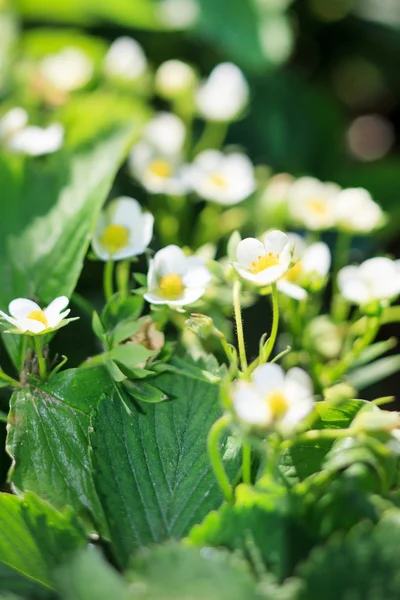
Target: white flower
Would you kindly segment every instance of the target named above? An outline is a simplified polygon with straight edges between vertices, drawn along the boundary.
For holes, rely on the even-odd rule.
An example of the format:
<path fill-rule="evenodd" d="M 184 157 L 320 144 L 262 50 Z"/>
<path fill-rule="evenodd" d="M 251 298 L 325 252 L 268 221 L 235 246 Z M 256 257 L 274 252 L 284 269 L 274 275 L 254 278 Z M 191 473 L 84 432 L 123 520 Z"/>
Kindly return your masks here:
<path fill-rule="evenodd" d="M 279 230 L 275 230 L 266 234 L 262 242 L 254 238 L 246 238 L 239 243 L 237 249 L 237 262 L 232 263 L 240 276 L 245 279 L 259 286 L 264 286 L 272 284 L 282 277 L 289 270 L 291 259 L 291 247 L 288 236 Z"/>
<path fill-rule="evenodd" d="M 28 122 L 28 115 L 24 108 L 19 107 L 15 107 L 9 111 L 1 118 L 0 123 L 0 139 L 6 141 L 16 133 L 21 130 L 25 128 Z"/>
<path fill-rule="evenodd" d="M 194 87 L 196 80 L 196 75 L 194 69 L 189 65 L 179 60 L 172 59 L 162 63 L 157 70 L 155 76 L 155 86 L 158 93 L 161 96 L 168 99 L 174 99 L 183 96 Z"/>
<path fill-rule="evenodd" d="M 121 260 L 142 254 L 150 243 L 153 233 L 154 218 L 151 214 L 142 212 L 140 204 L 133 198 L 122 196 L 113 200 L 100 215 L 95 228 L 92 241 L 92 247 L 97 256 L 104 261 L 112 260 L 116 261 Z"/>
<path fill-rule="evenodd" d="M 292 368 L 285 374 L 280 365 L 268 363 L 257 367 L 251 377 L 251 381 L 238 380 L 233 386 L 232 397 L 234 411 L 240 420 L 249 425 L 261 428 L 275 428 L 283 434 L 288 435 L 294 431 L 299 423 L 312 411 L 314 405 L 313 394 L 313 387 L 311 379 L 306 372 L 299 368 Z"/>
<path fill-rule="evenodd" d="M 199 87 L 196 97 L 197 109 L 201 116 L 210 121 L 229 121 L 233 120 L 241 113 L 248 102 L 249 98 L 249 90 L 247 82 L 241 70 L 235 65 L 231 63 L 221 63 L 213 70 L 206 81 Z"/>
<path fill-rule="evenodd" d="M 186 133 L 186 129 L 182 120 L 172 113 L 164 112 L 160 112 L 148 122 L 144 130 L 143 139 L 150 143 L 154 148 L 164 154 L 176 155 L 181 152 L 185 141 Z"/>
<path fill-rule="evenodd" d="M 296 180 L 292 185 L 289 191 L 289 214 L 296 223 L 305 227 L 311 230 L 321 230 L 328 229 L 334 226 L 336 221 L 336 201 L 337 195 L 340 189 L 336 184 L 328 183 L 324 183 L 312 177 L 303 177 Z"/>
<path fill-rule="evenodd" d="M 383 222 L 383 213 L 380 207 L 372 198 L 368 191 L 362 188 L 351 188 L 341 191 L 338 195 L 336 201 L 336 223 L 338 228 L 354 233 L 368 233 L 377 228 Z"/>
<path fill-rule="evenodd" d="M 338 276 L 338 281 L 339 289 L 344 298 L 351 302 L 361 305 L 365 305 L 377 301 L 392 300 L 400 294 L 400 266 L 399 261 L 394 261 L 388 258 L 382 257 L 376 257 L 367 260 L 358 266 L 347 266 L 340 270 Z"/>
<path fill-rule="evenodd" d="M 130 172 L 144 187 L 148 192 L 156 194 L 164 194 L 177 196 L 186 194 L 189 188 L 186 176 L 186 171 L 181 162 L 180 157 L 163 153 L 156 149 L 149 142 L 143 141 L 137 143 L 132 150 L 128 158 L 128 165 Z"/>
<path fill-rule="evenodd" d="M 13 152 L 25 154 L 33 156 L 39 156 L 53 153 L 60 149 L 62 145 L 64 137 L 64 129 L 62 125 L 58 123 L 54 123 L 47 127 L 43 128 L 36 126 L 28 126 L 16 132 L 8 139 L 7 144 L 8 149 Z"/>
<path fill-rule="evenodd" d="M 10 316 L 0 310 L 0 317 L 12 324 L 16 328 L 10 331 L 11 333 L 42 334 L 55 330 L 76 319 L 64 319 L 69 314 L 70 309 L 65 310 L 69 302 L 68 297 L 62 296 L 53 300 L 46 308 L 42 310 L 39 305 L 31 300 L 23 298 L 19 298 L 12 301 L 9 305 L 9 310 Z"/>
<path fill-rule="evenodd" d="M 111 78 L 119 79 L 131 82 L 140 78 L 145 72 L 147 68 L 147 60 L 142 48 L 136 40 L 127 36 L 123 36 L 116 39 L 111 45 L 104 59 L 104 73 Z"/>
<path fill-rule="evenodd" d="M 52 54 L 45 57 L 39 63 L 39 71 L 47 83 L 54 88 L 63 92 L 70 92 L 80 88 L 87 84 L 93 75 L 93 64 L 89 57 L 80 49 L 72 47 L 68 47 L 55 54 Z"/>
<path fill-rule="evenodd" d="M 279 290 L 288 296 L 298 300 L 304 299 L 307 295 L 306 289 L 315 285 L 320 286 L 329 272 L 331 261 L 331 256 L 329 248 L 324 242 L 319 242 L 313 243 L 307 246 L 302 238 L 295 234 L 288 234 L 288 238 L 292 244 L 294 257 L 298 259 L 290 270 L 278 281 L 277 286 Z"/>
<path fill-rule="evenodd" d="M 196 256 L 186 256 L 182 250 L 177 246 L 173 245 L 169 245 L 155 254 L 153 259 L 150 264 L 148 274 L 148 292 L 143 296 L 147 301 L 153 304 L 166 304 L 172 306 L 181 306 L 194 303 L 204 294 L 206 287 L 210 280 L 210 273 L 206 268 L 202 259 Z"/>
<path fill-rule="evenodd" d="M 188 172 L 190 184 L 199 196 L 205 199 L 210 200 L 219 204 L 228 205 L 236 204 L 251 195 L 255 189 L 256 185 L 253 166 L 249 158 L 245 155 L 240 153 L 224 154 L 216 150 L 205 150 L 196 157 Z"/>
<path fill-rule="evenodd" d="M 157 6 L 158 12 L 158 16 L 163 25 L 172 29 L 185 29 L 194 25 L 198 18 L 200 10 L 199 11 L 199 6 L 196 0 L 160 0 Z"/>

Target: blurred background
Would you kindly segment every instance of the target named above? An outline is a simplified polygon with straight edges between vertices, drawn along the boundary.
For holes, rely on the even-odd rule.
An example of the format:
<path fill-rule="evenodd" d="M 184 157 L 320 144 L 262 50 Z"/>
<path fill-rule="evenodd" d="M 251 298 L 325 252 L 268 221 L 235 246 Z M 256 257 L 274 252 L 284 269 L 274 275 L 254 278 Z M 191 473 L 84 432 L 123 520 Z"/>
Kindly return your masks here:
<path fill-rule="evenodd" d="M 227 143 L 240 146 L 260 168 L 261 176 L 282 172 L 296 176 L 310 175 L 348 187 L 365 187 L 389 215 L 387 226 L 371 238 L 358 238 L 352 247 L 355 262 L 378 251 L 399 257 L 400 204 L 399 200 L 400 176 L 399 138 L 400 124 L 400 83 L 398 58 L 400 54 L 400 2 L 395 0 L 179 0 L 16 0 L 0 0 L 0 73 L 1 113 L 21 104 L 43 120 L 50 110 L 55 119 L 71 125 L 69 143 L 81 142 L 103 121 L 117 122 L 132 114 L 140 121 L 149 109 L 163 110 L 168 106 L 163 99 L 150 93 L 145 78 L 134 94 L 127 88 L 114 89 L 111 97 L 106 83 L 96 101 L 89 93 L 97 87 L 102 60 L 111 42 L 122 36 L 131 36 L 141 45 L 151 74 L 167 59 L 180 59 L 194 66 L 200 77 L 206 77 L 218 63 L 228 61 L 240 66 L 249 82 L 251 100 L 242 117 L 229 128 Z M 37 79 L 32 86 L 32 65 L 39 59 L 66 46 L 76 46 L 88 53 L 94 63 L 94 76 L 84 89 L 68 101 L 43 89 Z M 85 268 L 77 291 L 95 302 L 93 291 L 101 286 L 102 264 L 90 262 Z M 113 195 L 127 194 L 143 200 L 145 192 L 122 168 L 114 185 Z M 366 397 L 396 394 L 399 377 L 393 376 L 366 392 Z M 67 354 L 76 341 L 72 327 L 64 330 L 57 336 L 54 349 Z M 246 317 L 246 327 L 251 344 L 259 343 L 258 310 L 253 308 Z M 90 335 L 81 335 L 79 353 L 71 362 L 72 367 L 94 351 Z M 399 334 L 399 330 L 392 326 L 381 331 L 380 338 Z M 5 370 L 10 367 L 3 348 L 0 357 Z M 76 118 L 85 108 L 90 118 Z M 8 464 L 4 460 L 3 479 Z"/>

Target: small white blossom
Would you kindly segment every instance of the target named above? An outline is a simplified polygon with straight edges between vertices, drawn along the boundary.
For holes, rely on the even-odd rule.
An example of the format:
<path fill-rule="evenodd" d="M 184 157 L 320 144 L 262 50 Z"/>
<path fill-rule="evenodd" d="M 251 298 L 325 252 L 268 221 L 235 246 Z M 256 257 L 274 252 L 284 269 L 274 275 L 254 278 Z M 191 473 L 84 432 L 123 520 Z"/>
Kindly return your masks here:
<path fill-rule="evenodd" d="M 2 116 L 0 122 L 0 139 L 5 142 L 9 139 L 16 133 L 21 130 L 25 128 L 28 122 L 28 115 L 24 108 L 19 107 L 15 107 Z"/>
<path fill-rule="evenodd" d="M 164 154 L 177 155 L 182 151 L 186 136 L 186 129 L 184 123 L 179 117 L 172 113 L 166 112 L 159 112 L 149 121 L 144 130 L 143 139 L 150 143 L 154 148 Z"/>
<path fill-rule="evenodd" d="M 336 224 L 336 200 L 340 187 L 332 183 L 324 183 L 312 177 L 303 177 L 296 180 L 292 185 L 289 191 L 289 215 L 296 224 L 303 226 L 311 230 L 323 230 L 331 228 Z"/>
<path fill-rule="evenodd" d="M 193 68 L 189 65 L 179 60 L 174 59 L 163 62 L 156 71 L 155 80 L 155 86 L 158 94 L 163 97 L 169 99 L 173 99 L 181 97 L 194 88 L 196 81 L 196 74 Z"/>
<path fill-rule="evenodd" d="M 135 40 L 127 36 L 123 36 L 116 39 L 111 45 L 104 59 L 104 72 L 108 77 L 132 82 L 138 80 L 145 72 L 147 68 L 147 60 L 143 50 L 139 43 Z"/>
<path fill-rule="evenodd" d="M 143 212 L 139 203 L 133 198 L 122 196 L 113 200 L 99 216 L 92 239 L 92 247 L 97 256 L 104 261 L 112 260 L 117 261 L 142 254 L 150 243 L 153 233 L 154 217 L 149 213 Z"/>
<path fill-rule="evenodd" d="M 12 301 L 9 305 L 9 315 L 0 310 L 0 317 L 13 325 L 15 329 L 10 330 L 11 333 L 27 334 L 31 335 L 44 334 L 62 327 L 75 319 L 65 319 L 71 310 L 66 308 L 69 302 L 68 297 L 62 296 L 53 300 L 43 311 L 38 304 L 29 299 L 19 298 Z"/>
<path fill-rule="evenodd" d="M 235 204 L 245 199 L 253 193 L 256 187 L 256 183 L 254 173 L 254 168 L 249 158 L 245 155 L 240 153 L 224 154 L 216 150 L 205 150 L 196 157 L 188 172 L 188 177 L 191 185 L 198 195 L 203 198 L 219 204 L 228 205 Z"/>
<path fill-rule="evenodd" d="M 25 154 L 33 156 L 40 156 L 53 153 L 59 150 L 62 145 L 64 137 L 64 129 L 62 125 L 58 123 L 54 123 L 44 128 L 36 126 L 28 126 L 15 132 L 7 141 L 7 146 L 10 151 L 17 153 Z"/>
<path fill-rule="evenodd" d="M 158 16 L 162 24 L 167 27 L 173 29 L 186 29 L 192 27 L 198 19 L 200 11 L 199 5 L 196 0 L 159 0 L 157 7 Z"/>
<path fill-rule="evenodd" d="M 299 368 L 292 368 L 285 374 L 280 365 L 268 363 L 257 367 L 252 374 L 250 381 L 239 380 L 233 385 L 232 396 L 233 408 L 239 420 L 253 427 L 265 429 L 274 428 L 284 435 L 290 435 L 307 415 L 312 411 L 314 406 L 313 393 L 313 387 L 311 379 L 305 371 Z"/>
<path fill-rule="evenodd" d="M 300 300 L 306 298 L 307 294 L 306 290 L 314 285 L 322 284 L 329 272 L 331 261 L 331 256 L 329 248 L 324 242 L 318 242 L 307 245 L 301 237 L 295 234 L 288 234 L 289 239 L 292 244 L 294 257 L 296 261 L 294 265 L 277 283 L 278 289 L 286 295 L 295 299 Z"/>
<path fill-rule="evenodd" d="M 221 63 L 215 67 L 205 82 L 200 85 L 196 95 L 196 101 L 199 114 L 207 120 L 220 122 L 231 121 L 238 117 L 248 103 L 249 97 L 249 91 L 248 84 L 241 70 L 235 65 L 231 63 Z"/>
<path fill-rule="evenodd" d="M 289 270 L 291 261 L 291 245 L 288 236 L 279 230 L 268 232 L 264 237 L 263 242 L 254 238 L 247 238 L 238 243 L 237 250 L 237 262 L 232 263 L 240 276 L 258 286 L 264 286 L 272 284 L 282 277 Z"/>
<path fill-rule="evenodd" d="M 397 297 L 400 293 L 400 262 L 383 257 L 376 257 L 367 260 L 358 266 L 347 266 L 340 270 L 338 276 L 338 283 L 340 292 L 344 298 L 353 303 L 360 305 L 365 305 L 378 301 L 389 301 Z"/>
<path fill-rule="evenodd" d="M 93 76 L 93 62 L 82 50 L 72 47 L 68 47 L 55 54 L 51 54 L 43 58 L 39 64 L 39 72 L 47 83 L 52 87 L 63 92 L 71 92 L 85 86 Z"/>
<path fill-rule="evenodd" d="M 128 158 L 128 166 L 131 174 L 142 184 L 145 189 L 151 193 L 173 195 L 177 196 L 186 194 L 189 188 L 186 176 L 186 170 L 182 165 L 180 157 L 164 153 L 154 148 L 154 146 L 144 140 L 136 144 L 132 150 Z"/>
<path fill-rule="evenodd" d="M 152 304 L 165 304 L 177 307 L 194 303 L 203 295 L 210 280 L 210 273 L 199 256 L 186 256 L 182 250 L 177 245 L 169 245 L 155 254 L 150 264 L 148 274 L 148 291 L 143 297 Z"/>
<path fill-rule="evenodd" d="M 338 228 L 353 233 L 368 233 L 380 226 L 383 220 L 383 213 L 380 207 L 372 198 L 368 191 L 362 188 L 350 188 L 342 191 L 338 194 L 336 201 L 336 223 Z"/>

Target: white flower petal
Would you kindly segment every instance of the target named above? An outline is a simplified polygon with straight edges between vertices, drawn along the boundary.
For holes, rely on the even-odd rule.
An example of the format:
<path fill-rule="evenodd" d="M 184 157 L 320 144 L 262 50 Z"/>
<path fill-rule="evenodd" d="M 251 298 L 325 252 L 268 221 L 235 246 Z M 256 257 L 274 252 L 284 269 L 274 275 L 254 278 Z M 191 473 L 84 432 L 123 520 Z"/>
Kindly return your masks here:
<path fill-rule="evenodd" d="M 22 332 L 28 331 L 32 333 L 40 333 L 46 330 L 48 327 L 41 322 L 33 319 L 25 318 L 17 319 L 16 327 Z"/>
<path fill-rule="evenodd" d="M 245 238 L 244 240 L 240 241 L 237 247 L 237 262 L 240 268 L 250 269 L 252 263 L 257 261 L 259 257 L 265 255 L 265 248 L 262 242 L 254 238 Z"/>
<path fill-rule="evenodd" d="M 204 265 L 203 261 L 200 257 L 195 256 L 191 257 L 187 257 L 186 264 L 187 271 L 183 277 L 183 282 L 185 286 L 190 287 L 205 287 L 209 282 L 211 278 L 211 275 L 207 268 Z"/>
<path fill-rule="evenodd" d="M 287 296 L 300 301 L 305 299 L 307 296 L 307 292 L 303 288 L 284 279 L 280 279 L 277 283 L 277 289 L 283 293 Z"/>
<path fill-rule="evenodd" d="M 306 398 L 312 397 L 314 390 L 312 381 L 310 377 L 302 368 L 294 367 L 287 372 L 285 380 L 285 394 L 290 402 L 291 404 L 303 399 Z"/>
<path fill-rule="evenodd" d="M 233 265 L 236 270 L 241 277 L 259 286 L 263 286 L 270 285 L 275 282 L 279 279 L 287 272 L 287 267 L 280 265 L 273 266 L 263 270 L 258 273 L 253 273 L 247 270 L 243 269 L 239 263 L 233 263 Z"/>
<path fill-rule="evenodd" d="M 253 373 L 251 379 L 256 390 L 264 397 L 275 390 L 282 390 L 284 385 L 285 377 L 283 369 L 277 364 L 268 363 L 258 366 Z"/>
<path fill-rule="evenodd" d="M 53 300 L 44 311 L 43 311 L 48 321 L 49 328 L 55 327 L 63 318 L 62 314 L 65 316 L 69 314 L 70 310 L 66 311 L 63 314 L 62 311 L 69 305 L 69 300 L 66 296 L 62 296 Z"/>
<path fill-rule="evenodd" d="M 109 77 L 113 77 L 129 81 L 135 81 L 143 75 L 147 67 L 147 60 L 143 50 L 139 43 L 135 40 L 127 36 L 123 36 L 116 39 L 111 45 L 104 60 L 104 68 L 105 72 Z"/>
<path fill-rule="evenodd" d="M 125 196 L 121 196 L 112 200 L 106 208 L 106 214 L 110 224 L 116 224 L 128 227 L 135 226 L 139 220 L 139 223 L 142 215 L 141 206 L 138 201 L 130 197 Z"/>
<path fill-rule="evenodd" d="M 250 425 L 265 427 L 271 424 L 272 417 L 267 403 L 262 396 L 256 392 L 253 386 L 249 383 L 242 381 L 238 381 L 234 387 L 233 392 L 233 407 L 239 419 Z"/>
<path fill-rule="evenodd" d="M 186 274 L 186 257 L 182 249 L 175 245 L 169 245 L 156 253 L 154 257 L 154 268 L 158 277 L 162 277 L 168 274 L 173 273 L 180 275 Z"/>
<path fill-rule="evenodd" d="M 42 311 L 39 305 L 31 300 L 23 298 L 17 298 L 10 302 L 9 307 L 9 311 L 11 316 L 17 319 L 27 317 L 31 312 L 36 311 Z"/>
<path fill-rule="evenodd" d="M 11 317 L 4 312 L 0 310 L 0 319 L 3 319 L 15 326 L 17 326 L 17 319 Z"/>
<path fill-rule="evenodd" d="M 263 239 L 266 253 L 281 254 L 285 247 L 289 244 L 289 240 L 288 236 L 284 233 L 278 230 L 273 231 L 269 232 L 265 235 L 264 240 Z"/>
<path fill-rule="evenodd" d="M 302 268 L 305 273 L 316 273 L 322 277 L 325 277 L 329 271 L 331 263 L 331 256 L 329 248 L 324 242 L 318 242 L 317 243 L 311 244 L 304 252 L 302 259 Z"/>

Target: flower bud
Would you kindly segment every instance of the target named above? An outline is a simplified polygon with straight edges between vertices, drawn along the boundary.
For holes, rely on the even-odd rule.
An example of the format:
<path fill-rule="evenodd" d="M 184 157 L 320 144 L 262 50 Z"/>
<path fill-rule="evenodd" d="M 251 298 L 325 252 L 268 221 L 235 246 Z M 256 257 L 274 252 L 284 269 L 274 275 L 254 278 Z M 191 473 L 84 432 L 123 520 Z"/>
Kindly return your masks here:
<path fill-rule="evenodd" d="M 196 75 L 194 69 L 189 65 L 179 60 L 168 60 L 160 65 L 155 74 L 155 87 L 158 94 L 162 97 L 169 100 L 179 98 L 189 92 L 194 88 L 196 81 Z"/>
<path fill-rule="evenodd" d="M 190 331 L 202 339 L 206 339 L 217 332 L 214 326 L 212 318 L 202 314 L 198 313 L 192 313 L 189 319 L 185 322 Z"/>

